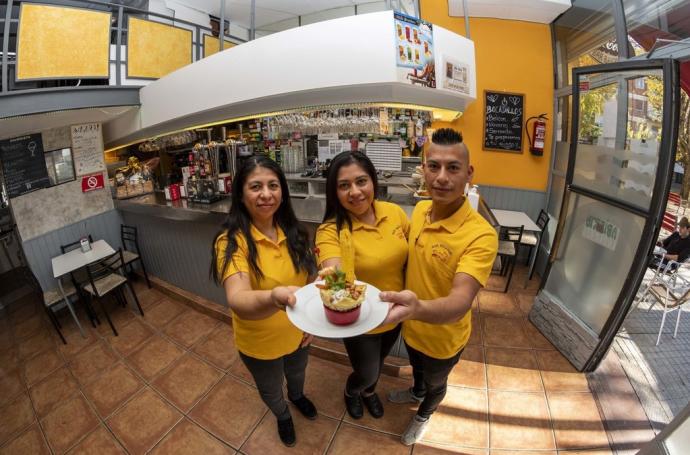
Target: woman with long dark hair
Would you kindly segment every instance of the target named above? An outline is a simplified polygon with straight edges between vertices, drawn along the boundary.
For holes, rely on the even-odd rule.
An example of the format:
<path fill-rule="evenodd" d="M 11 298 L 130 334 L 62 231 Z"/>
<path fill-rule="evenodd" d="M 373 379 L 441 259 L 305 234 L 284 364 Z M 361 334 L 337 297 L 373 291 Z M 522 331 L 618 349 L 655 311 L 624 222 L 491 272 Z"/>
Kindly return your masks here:
<path fill-rule="evenodd" d="M 311 401 L 305 397 L 303 391 L 308 354 L 307 345 L 311 337 L 292 325 L 286 316 L 285 307 L 295 305 L 294 291 L 312 280 L 316 271 L 316 260 L 310 247 L 306 230 L 299 224 L 291 205 L 286 178 L 278 165 L 268 157 L 251 157 L 238 171 L 232 184 L 232 204 L 222 231 L 214 240 L 212 271 L 214 280 L 224 287 L 228 304 L 232 311 L 235 342 L 241 358 L 254 378 L 261 398 L 277 418 L 278 433 L 282 442 L 288 446 L 294 445 L 296 440 L 293 422 L 282 389 L 284 375 L 287 381 L 288 397 L 304 416 L 310 419 L 316 418 L 317 412 Z"/>
<path fill-rule="evenodd" d="M 344 152 L 334 157 L 329 169 L 326 184 L 326 210 L 323 222 L 316 232 L 316 244 L 321 268 L 335 266 L 350 274 L 354 272 L 357 279 L 371 284 L 381 290 L 402 290 L 404 286 L 404 270 L 408 254 L 407 235 L 410 227 L 405 212 L 395 204 L 375 200 L 378 188 L 376 170 L 368 157 L 361 152 Z M 375 390 L 384 360 L 397 340 L 401 326 L 395 324 L 379 327 L 366 334 L 343 339 L 353 370 L 347 381 L 344 395 L 347 411 L 355 419 L 362 418 L 365 405 L 372 417 L 379 418 L 384 414 L 383 406 Z"/>

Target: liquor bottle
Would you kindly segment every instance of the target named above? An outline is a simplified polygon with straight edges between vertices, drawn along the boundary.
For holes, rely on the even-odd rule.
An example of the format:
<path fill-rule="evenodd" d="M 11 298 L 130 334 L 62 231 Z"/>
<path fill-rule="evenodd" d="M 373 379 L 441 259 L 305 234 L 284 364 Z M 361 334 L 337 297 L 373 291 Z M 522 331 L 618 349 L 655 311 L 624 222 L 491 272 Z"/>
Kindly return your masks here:
<path fill-rule="evenodd" d="M 401 121 L 399 125 L 400 125 L 399 128 L 400 137 L 403 139 L 407 139 L 407 124 L 405 121 Z"/>

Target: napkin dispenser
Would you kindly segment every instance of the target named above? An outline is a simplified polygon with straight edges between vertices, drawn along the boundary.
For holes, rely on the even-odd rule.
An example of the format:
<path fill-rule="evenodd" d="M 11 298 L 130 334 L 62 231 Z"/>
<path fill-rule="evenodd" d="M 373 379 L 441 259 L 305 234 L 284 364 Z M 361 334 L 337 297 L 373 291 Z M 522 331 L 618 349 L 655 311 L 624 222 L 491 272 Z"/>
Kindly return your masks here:
<path fill-rule="evenodd" d="M 91 250 L 91 245 L 88 237 L 82 237 L 80 240 L 80 247 L 82 252 L 85 253 Z"/>

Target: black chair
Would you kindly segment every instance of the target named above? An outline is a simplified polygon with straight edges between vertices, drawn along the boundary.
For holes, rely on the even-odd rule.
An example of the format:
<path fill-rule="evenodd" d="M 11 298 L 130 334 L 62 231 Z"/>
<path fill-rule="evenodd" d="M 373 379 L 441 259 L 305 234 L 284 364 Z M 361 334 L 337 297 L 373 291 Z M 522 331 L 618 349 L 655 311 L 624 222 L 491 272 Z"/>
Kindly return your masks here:
<path fill-rule="evenodd" d="M 501 276 L 507 276 L 506 284 L 503 292 L 506 293 L 509 287 L 512 277 L 513 272 L 524 230 L 524 226 L 514 227 L 501 226 L 499 232 L 499 236 L 498 255 L 501 259 Z"/>
<path fill-rule="evenodd" d="M 77 240 L 77 241 L 66 244 L 60 246 L 62 254 L 66 253 L 75 249 L 76 249 L 81 246 L 81 240 Z M 88 234 L 89 243 L 93 243 L 92 235 Z"/>
<path fill-rule="evenodd" d="M 43 289 L 33 271 L 27 267 L 23 267 L 25 275 L 29 285 L 36 294 L 40 295 L 42 305 L 64 345 L 67 343 L 61 331 L 61 326 L 53 310 L 53 307 L 60 302 L 64 302 L 63 297 L 58 289 L 53 289 L 44 293 Z M 76 290 L 69 284 L 63 284 L 63 289 L 67 298 L 76 294 Z"/>
<path fill-rule="evenodd" d="M 122 249 L 118 248 L 116 252 L 105 258 L 99 262 L 87 265 L 86 269 L 89 281 L 83 288 L 87 292 L 98 301 L 115 336 L 119 335 L 102 301 L 102 297 L 112 292 L 116 299 L 125 307 L 127 302 L 123 291 L 123 287 L 128 287 L 133 297 L 141 315 L 144 316 L 144 313 L 132 286 L 129 282 L 124 269 L 125 266 L 123 256 Z"/>
<path fill-rule="evenodd" d="M 88 299 L 88 296 L 84 294 L 82 288 L 88 281 L 88 276 L 83 268 L 72 272 L 70 272 L 70 276 L 72 284 L 76 290 L 79 299 L 83 302 L 93 327 L 100 323 L 97 316 L 93 310 Z M 81 247 L 81 239 L 73 242 L 59 246 L 63 254 Z M 89 233 L 88 237 L 89 243 L 93 243 L 93 238 Z"/>
<path fill-rule="evenodd" d="M 149 288 L 151 288 L 151 284 L 148 277 L 138 243 L 138 234 L 137 227 L 121 224 L 121 236 L 123 251 L 123 257 L 125 265 L 128 266 L 130 271 L 133 270 L 132 265 L 135 261 L 139 261 L 146 281 Z"/>
<path fill-rule="evenodd" d="M 529 265 L 529 261 L 532 254 L 532 250 L 536 247 L 537 249 L 534 260 L 535 265 L 539 254 L 539 246 L 544 233 L 550 219 L 547 213 L 542 209 L 539 214 L 536 224 L 540 228 L 540 232 L 524 232 L 521 241 L 521 246 L 525 246 L 529 247 L 526 261 L 526 265 Z M 534 272 L 534 265 L 529 274 L 528 280 L 531 280 Z"/>

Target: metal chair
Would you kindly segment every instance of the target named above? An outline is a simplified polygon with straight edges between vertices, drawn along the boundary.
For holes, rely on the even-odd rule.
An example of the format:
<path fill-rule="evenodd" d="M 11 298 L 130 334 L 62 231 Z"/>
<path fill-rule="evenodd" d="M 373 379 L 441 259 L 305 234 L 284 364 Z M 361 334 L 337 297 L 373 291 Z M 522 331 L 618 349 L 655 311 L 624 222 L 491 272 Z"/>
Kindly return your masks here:
<path fill-rule="evenodd" d="M 529 248 L 526 260 L 526 265 L 528 265 L 532 254 L 532 250 L 537 247 L 534 259 L 534 263 L 535 265 L 539 254 L 539 246 L 544 233 L 550 219 L 549 215 L 542 209 L 539 214 L 536 224 L 540 228 L 540 232 L 524 232 L 520 244 L 522 246 L 530 247 Z M 534 267 L 532 267 L 529 274 L 528 280 L 531 280 L 534 272 Z"/>
<path fill-rule="evenodd" d="M 144 313 L 136 295 L 127 277 L 124 269 L 125 265 L 123 257 L 122 249 L 118 248 L 116 252 L 97 263 L 87 265 L 86 269 L 89 281 L 82 288 L 98 301 L 101 308 L 115 336 L 119 335 L 102 301 L 103 297 L 111 292 L 124 307 L 127 302 L 122 288 L 126 286 L 130 291 L 138 308 L 141 315 L 144 316 Z"/>
<path fill-rule="evenodd" d="M 60 246 L 62 254 L 73 250 L 78 248 L 81 244 L 81 240 L 79 240 L 66 244 Z M 88 234 L 89 243 L 93 243 L 92 235 Z"/>
<path fill-rule="evenodd" d="M 663 266 L 663 270 L 659 267 L 652 280 L 639 299 L 638 304 L 643 301 L 647 301 L 651 296 L 654 300 L 648 308 L 648 312 L 658 303 L 662 305 L 663 311 L 659 332 L 657 337 L 656 346 L 660 343 L 661 336 L 665 322 L 667 313 L 674 311 L 678 311 L 673 337 L 676 338 L 683 304 L 690 298 L 690 279 L 682 275 L 683 270 L 688 270 L 690 263 L 686 262 L 681 263 L 671 260 Z"/>
<path fill-rule="evenodd" d="M 524 230 L 524 226 L 515 227 L 501 226 L 499 232 L 499 242 L 497 255 L 501 258 L 501 270 L 500 272 L 502 276 L 507 276 L 506 284 L 503 292 L 506 293 L 509 287 L 518 253 Z"/>
<path fill-rule="evenodd" d="M 667 264 L 663 262 L 664 260 L 665 250 L 662 252 L 654 252 L 653 254 L 655 261 L 648 263 L 647 267 L 654 271 L 652 278 L 644 285 L 642 292 L 638 291 L 636 298 L 636 302 L 633 308 L 637 308 L 642 301 L 646 301 L 646 297 L 652 284 L 655 283 L 659 275 L 664 273 L 666 269 Z"/>
<path fill-rule="evenodd" d="M 53 310 L 59 303 L 64 302 L 69 310 L 80 330 L 83 337 L 84 335 L 73 307 L 69 301 L 70 297 L 74 296 L 77 292 L 71 283 L 62 283 L 62 286 L 65 296 L 64 298 L 58 288 L 44 291 L 33 271 L 25 266 L 28 283 L 33 290 L 40 295 L 43 303 L 43 307 L 63 343 L 67 344 L 61 329 L 62 328 Z"/>
<path fill-rule="evenodd" d="M 81 288 L 88 282 L 88 276 L 83 268 L 72 272 L 70 272 L 70 276 L 72 284 L 76 290 L 79 299 L 83 302 L 93 327 L 101 323 L 90 304 L 87 297 Z M 73 242 L 59 246 L 63 254 L 81 247 L 81 239 Z M 89 243 L 93 243 L 93 238 L 89 233 L 88 237 Z"/>
<path fill-rule="evenodd" d="M 132 270 L 132 263 L 136 261 L 140 262 L 143 273 L 149 288 L 151 288 L 151 284 L 143 261 L 138 243 L 138 234 L 137 227 L 121 224 L 121 236 L 123 251 L 123 257 L 125 265 L 128 266 L 130 271 Z M 128 246 L 132 248 L 128 250 Z"/>

